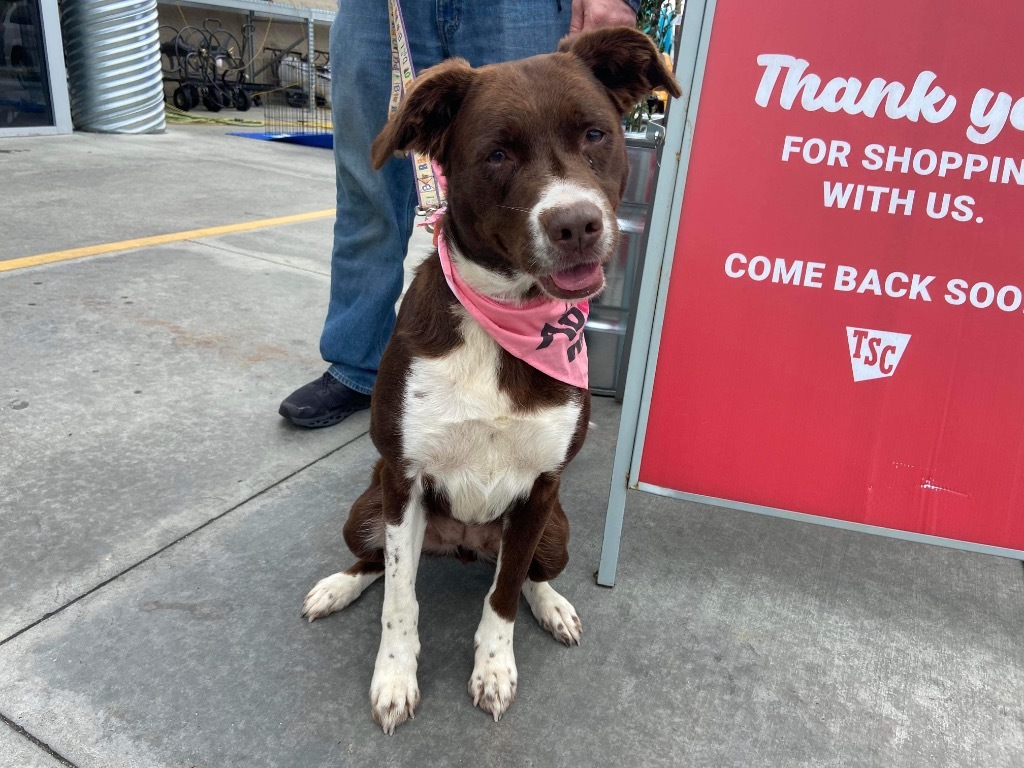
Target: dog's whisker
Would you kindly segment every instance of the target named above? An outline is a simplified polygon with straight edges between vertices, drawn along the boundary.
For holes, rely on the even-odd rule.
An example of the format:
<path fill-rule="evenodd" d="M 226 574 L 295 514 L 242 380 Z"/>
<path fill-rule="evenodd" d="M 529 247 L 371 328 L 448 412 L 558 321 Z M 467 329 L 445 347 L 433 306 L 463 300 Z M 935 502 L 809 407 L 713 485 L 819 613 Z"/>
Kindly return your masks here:
<path fill-rule="evenodd" d="M 526 213 L 530 213 L 529 209 L 499 204 L 497 207 Z"/>

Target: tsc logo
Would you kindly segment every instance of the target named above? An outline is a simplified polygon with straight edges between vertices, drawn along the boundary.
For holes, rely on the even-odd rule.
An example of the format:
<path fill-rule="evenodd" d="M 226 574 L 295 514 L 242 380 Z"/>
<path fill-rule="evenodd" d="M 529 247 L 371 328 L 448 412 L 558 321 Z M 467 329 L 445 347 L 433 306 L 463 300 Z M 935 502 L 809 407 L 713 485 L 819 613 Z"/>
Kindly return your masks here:
<path fill-rule="evenodd" d="M 910 339 L 910 334 L 851 327 L 846 327 L 854 382 L 893 376 Z"/>

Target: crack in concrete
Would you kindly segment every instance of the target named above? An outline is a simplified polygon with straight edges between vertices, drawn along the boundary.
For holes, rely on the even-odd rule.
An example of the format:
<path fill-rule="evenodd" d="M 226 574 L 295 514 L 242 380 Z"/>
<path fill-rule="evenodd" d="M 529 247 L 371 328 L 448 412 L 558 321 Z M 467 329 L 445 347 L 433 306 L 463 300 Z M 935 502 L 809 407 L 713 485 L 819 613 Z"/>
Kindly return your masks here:
<path fill-rule="evenodd" d="M 45 742 L 41 740 L 0 712 L 0 721 L 7 725 L 18 734 L 29 741 L 65 766 L 69 766 L 69 768 L 79 768 L 76 764 L 72 762 L 51 747 Z"/>
<path fill-rule="evenodd" d="M 367 435 L 368 429 L 359 433 L 339 446 L 293 471 L 178 537 L 174 540 L 154 551 L 110 577 L 73 598 L 5 638 L 0 639 L 0 648 L 21 635 L 62 612 L 74 604 L 96 592 L 200 531 L 315 465 L 321 462 Z"/>
<path fill-rule="evenodd" d="M 227 253 L 261 261 L 285 268 L 316 275 L 322 277 L 330 278 L 330 273 L 309 268 L 299 266 L 282 261 L 256 255 L 250 252 L 234 248 L 229 247 L 219 243 L 213 243 L 202 240 L 193 239 L 182 241 L 191 244 L 198 245 L 221 251 Z"/>

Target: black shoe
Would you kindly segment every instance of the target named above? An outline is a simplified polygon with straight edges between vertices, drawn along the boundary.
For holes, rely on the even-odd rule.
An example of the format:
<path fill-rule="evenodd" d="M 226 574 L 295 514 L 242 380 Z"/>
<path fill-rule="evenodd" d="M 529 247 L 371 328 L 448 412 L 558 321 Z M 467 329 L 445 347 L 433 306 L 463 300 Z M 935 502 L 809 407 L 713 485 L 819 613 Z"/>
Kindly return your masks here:
<path fill-rule="evenodd" d="M 339 423 L 353 413 L 368 408 L 371 400 L 371 396 L 354 391 L 329 374 L 325 373 L 322 377 L 296 390 L 281 403 L 279 414 L 294 425 L 310 428 L 326 427 Z"/>

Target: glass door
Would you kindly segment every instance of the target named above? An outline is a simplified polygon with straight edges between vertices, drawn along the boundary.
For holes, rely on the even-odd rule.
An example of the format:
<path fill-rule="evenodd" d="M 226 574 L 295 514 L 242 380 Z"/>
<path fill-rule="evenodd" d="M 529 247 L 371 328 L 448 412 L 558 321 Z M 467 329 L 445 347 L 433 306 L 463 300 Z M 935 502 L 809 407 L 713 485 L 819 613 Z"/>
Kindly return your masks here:
<path fill-rule="evenodd" d="M 0 0 L 0 136 L 70 131 L 67 101 L 66 76 L 64 72 L 56 4 L 54 0 Z"/>

